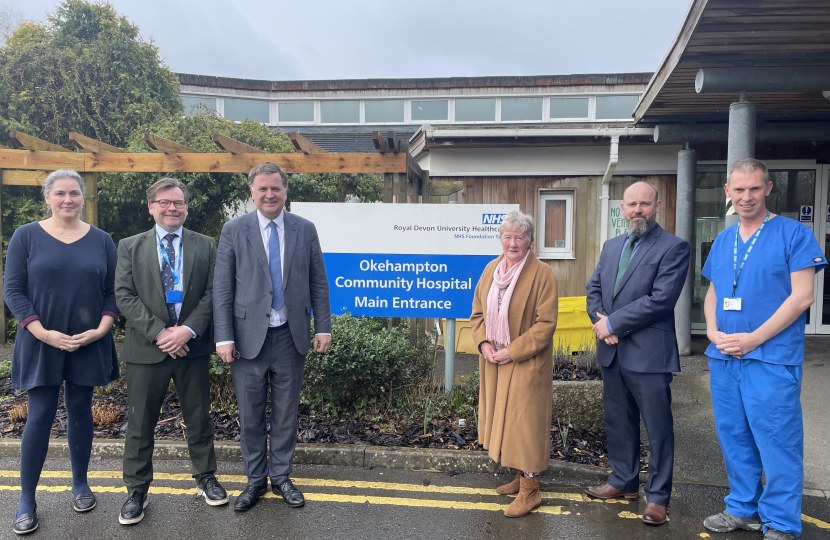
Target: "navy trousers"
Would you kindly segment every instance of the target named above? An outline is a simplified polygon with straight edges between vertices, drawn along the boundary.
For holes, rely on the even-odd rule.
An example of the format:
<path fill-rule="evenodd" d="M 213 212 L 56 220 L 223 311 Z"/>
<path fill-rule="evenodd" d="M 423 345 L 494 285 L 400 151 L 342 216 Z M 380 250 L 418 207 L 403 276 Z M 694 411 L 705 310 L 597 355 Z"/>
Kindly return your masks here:
<path fill-rule="evenodd" d="M 254 359 L 240 358 L 231 363 L 231 371 L 238 405 L 241 428 L 240 440 L 245 474 L 250 485 L 265 485 L 269 476 L 274 487 L 289 477 L 292 470 L 292 461 L 297 439 L 298 405 L 306 358 L 297 351 L 287 323 L 279 327 L 269 329 L 261 351 Z M 268 431 L 266 421 L 267 394 L 269 385 L 271 393 L 270 436 L 270 465 L 267 461 L 268 453 Z"/>
<path fill-rule="evenodd" d="M 771 527 L 779 531 L 799 536 L 802 530 L 801 513 L 803 486 L 803 423 L 800 399 L 802 376 L 802 365 L 778 365 L 756 360 L 720 360 L 709 357 L 710 385 L 717 433 L 722 450 L 731 491 L 725 499 L 727 511 L 735 516 L 745 518 L 759 516 L 764 525 L 764 531 Z M 762 471 L 766 477 L 766 488 L 762 484 Z"/>
<path fill-rule="evenodd" d="M 640 421 L 641 415 L 646 428 L 650 447 L 649 468 L 649 478 L 644 488 L 647 501 L 665 506 L 669 503 L 672 483 L 674 452 L 674 439 L 670 384 L 672 380 L 672 373 L 639 373 L 622 368 L 616 355 L 610 365 L 602 368 L 604 406 L 610 473 L 608 483 L 617 489 L 632 492 L 639 491 Z"/>

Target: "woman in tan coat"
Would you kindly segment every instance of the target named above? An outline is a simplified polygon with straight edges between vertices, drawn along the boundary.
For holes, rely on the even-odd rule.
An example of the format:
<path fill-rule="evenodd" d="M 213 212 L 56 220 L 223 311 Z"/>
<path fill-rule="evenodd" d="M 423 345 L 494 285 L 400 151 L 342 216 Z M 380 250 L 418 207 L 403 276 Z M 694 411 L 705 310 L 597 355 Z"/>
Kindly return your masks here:
<path fill-rule="evenodd" d="M 534 223 L 532 217 L 520 212 L 509 212 L 501 224 L 500 235 L 504 253 L 486 267 L 476 287 L 471 318 L 472 336 L 480 351 L 479 439 L 493 460 L 519 471 L 513 481 L 496 489 L 501 494 L 519 494 L 505 512 L 506 517 L 522 517 L 540 505 L 539 474 L 548 468 L 550 457 L 550 440 L 552 397 L 552 360 L 553 338 L 558 311 L 557 278 L 550 266 L 539 261 L 530 249 L 534 240 Z"/>

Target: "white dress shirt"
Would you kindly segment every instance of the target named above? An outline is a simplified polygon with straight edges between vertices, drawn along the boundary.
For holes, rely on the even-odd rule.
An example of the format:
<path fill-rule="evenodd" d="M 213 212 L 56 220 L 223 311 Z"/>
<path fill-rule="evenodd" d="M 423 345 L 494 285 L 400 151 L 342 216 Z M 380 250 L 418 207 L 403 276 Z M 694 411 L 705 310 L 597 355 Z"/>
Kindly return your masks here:
<path fill-rule="evenodd" d="M 184 291 L 183 282 L 183 271 L 179 272 L 179 268 L 184 269 L 183 250 L 180 255 L 181 240 L 183 228 L 181 227 L 172 233 L 176 235 L 172 243 L 174 252 L 177 259 L 175 262 L 173 270 L 179 273 L 178 279 L 178 284 L 174 284 L 173 290 L 180 291 Z M 155 227 L 156 240 L 156 251 L 159 262 L 159 272 L 161 272 L 164 259 L 162 254 L 161 247 L 158 243 L 160 239 L 166 248 L 165 236 L 170 233 L 157 225 Z M 175 303 L 175 308 L 177 319 L 180 315 L 182 303 Z M 196 333 L 189 327 L 184 326 L 193 334 L 193 338 L 197 337 Z M 156 337 L 161 333 L 165 330 L 163 328 Z"/>
<path fill-rule="evenodd" d="M 257 216 L 266 257 L 270 263 L 269 245 L 272 234 L 270 224 L 272 220 L 269 220 L 257 210 Z M 284 220 L 285 210 L 283 209 L 277 218 L 273 220 L 276 226 L 276 230 L 279 238 L 281 271 L 282 276 L 284 277 L 284 263 L 285 259 L 284 255 L 285 245 Z M 272 308 L 270 312 L 269 327 L 277 327 L 287 322 L 287 304 L 283 304 L 281 308 L 277 310 Z M 234 341 L 226 341 L 222 342 L 217 342 L 216 347 L 234 343 Z M 329 334 L 314 334 L 317 335 L 331 335 Z"/>

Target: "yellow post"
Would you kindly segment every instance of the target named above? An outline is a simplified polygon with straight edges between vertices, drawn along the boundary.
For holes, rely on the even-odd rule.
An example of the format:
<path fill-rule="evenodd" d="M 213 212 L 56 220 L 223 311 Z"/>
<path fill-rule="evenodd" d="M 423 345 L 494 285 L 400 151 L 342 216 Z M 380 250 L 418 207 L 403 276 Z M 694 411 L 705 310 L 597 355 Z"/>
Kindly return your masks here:
<path fill-rule="evenodd" d="M 98 173 L 85 173 L 86 194 L 85 203 L 85 221 L 93 226 L 98 227 Z"/>

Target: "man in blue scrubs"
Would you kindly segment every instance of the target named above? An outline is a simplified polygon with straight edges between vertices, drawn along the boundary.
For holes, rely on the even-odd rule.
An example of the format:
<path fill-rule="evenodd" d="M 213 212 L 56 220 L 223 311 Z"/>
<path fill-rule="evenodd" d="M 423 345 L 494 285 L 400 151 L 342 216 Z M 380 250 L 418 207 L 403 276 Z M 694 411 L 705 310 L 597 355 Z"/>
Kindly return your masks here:
<path fill-rule="evenodd" d="M 705 518 L 704 525 L 713 532 L 730 532 L 737 529 L 764 530 L 766 540 L 793 539 L 801 534 L 801 506 L 803 487 L 803 427 L 800 401 L 806 311 L 814 302 L 814 275 L 828 265 L 811 230 L 801 223 L 771 213 L 766 209 L 765 200 L 773 188 L 766 165 L 757 159 L 746 158 L 730 166 L 725 192 L 732 202 L 741 222 L 721 232 L 715 241 L 702 273 L 711 283 L 705 301 L 710 372 L 710 384 L 717 431 L 730 485 L 730 494 L 725 498 L 726 511 Z M 766 489 L 761 485 L 762 471 L 766 476 Z"/>

